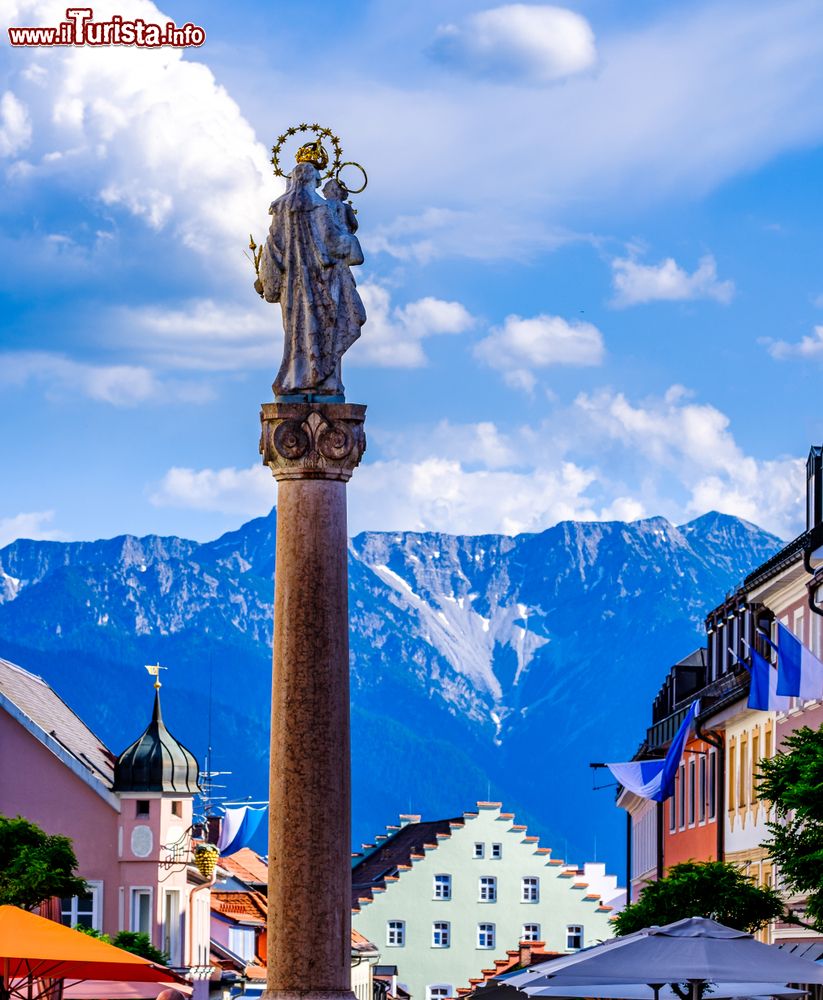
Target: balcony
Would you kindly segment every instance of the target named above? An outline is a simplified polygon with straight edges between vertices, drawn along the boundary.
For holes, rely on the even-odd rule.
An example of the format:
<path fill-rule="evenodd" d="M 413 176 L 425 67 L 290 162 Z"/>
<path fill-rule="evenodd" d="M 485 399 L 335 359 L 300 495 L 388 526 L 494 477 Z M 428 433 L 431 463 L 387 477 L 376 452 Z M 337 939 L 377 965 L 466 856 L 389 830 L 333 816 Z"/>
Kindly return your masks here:
<path fill-rule="evenodd" d="M 695 693 L 676 707 L 675 711 L 650 727 L 647 731 L 645 746 L 646 751 L 654 751 L 662 748 L 670 743 L 686 715 L 690 705 L 695 698 L 699 698 L 701 703 L 699 719 L 705 719 L 708 714 L 712 714 L 721 708 L 746 696 L 749 688 L 749 673 L 742 668 L 737 671 L 728 672 Z"/>

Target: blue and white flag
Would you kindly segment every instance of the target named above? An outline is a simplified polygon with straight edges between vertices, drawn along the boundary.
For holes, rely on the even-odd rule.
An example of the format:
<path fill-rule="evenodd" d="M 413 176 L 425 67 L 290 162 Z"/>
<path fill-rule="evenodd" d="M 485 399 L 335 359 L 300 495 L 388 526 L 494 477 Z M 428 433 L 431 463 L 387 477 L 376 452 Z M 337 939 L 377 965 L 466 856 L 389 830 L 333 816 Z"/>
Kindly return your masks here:
<path fill-rule="evenodd" d="M 221 856 L 230 856 L 249 844 L 259 827 L 267 807 L 257 809 L 245 806 L 240 808 L 226 808 L 217 847 Z"/>
<path fill-rule="evenodd" d="M 751 661 L 749 668 L 751 677 L 748 705 L 750 709 L 761 711 L 787 711 L 790 705 L 790 698 L 778 695 L 778 672 L 774 665 L 764 658 L 751 644 L 749 648 Z"/>
<path fill-rule="evenodd" d="M 690 728 L 699 709 L 699 701 L 695 700 L 690 707 L 674 738 L 664 759 L 660 760 L 636 761 L 606 764 L 611 773 L 624 788 L 643 798 L 663 802 L 673 794 L 676 776 Z"/>
<path fill-rule="evenodd" d="M 802 699 L 823 699 L 823 664 L 783 623 L 778 623 L 778 667 L 777 694 L 798 697 Z"/>

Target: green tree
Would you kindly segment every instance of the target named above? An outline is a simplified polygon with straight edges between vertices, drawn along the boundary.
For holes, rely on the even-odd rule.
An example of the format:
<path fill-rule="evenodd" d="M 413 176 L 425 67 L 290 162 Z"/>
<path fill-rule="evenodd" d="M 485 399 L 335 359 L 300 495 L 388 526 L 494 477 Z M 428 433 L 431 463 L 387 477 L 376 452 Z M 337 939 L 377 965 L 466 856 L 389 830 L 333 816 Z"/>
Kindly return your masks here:
<path fill-rule="evenodd" d="M 21 817 L 11 818 L 0 815 L 0 905 L 9 904 L 30 910 L 51 897 L 65 897 L 83 894 L 87 889 L 85 881 L 76 875 L 77 861 L 70 838 L 46 834 L 41 828 Z"/>
<path fill-rule="evenodd" d="M 725 925 L 747 931 L 754 931 L 763 927 L 771 920 L 783 914 L 783 904 L 777 892 L 771 888 L 757 886 L 754 881 L 730 863 L 713 861 L 703 862 L 688 861 L 672 866 L 665 878 L 646 883 L 637 902 L 629 905 L 614 920 L 617 935 L 622 936 L 652 925 L 664 925 L 687 917 L 698 916 L 714 919 Z"/>
<path fill-rule="evenodd" d="M 759 797 L 770 804 L 774 811 L 774 818 L 767 824 L 771 835 L 765 846 L 779 868 L 781 880 L 789 891 L 807 896 L 806 917 L 816 929 L 823 930 L 823 726 L 816 730 L 806 727 L 797 730 L 784 740 L 784 749 L 773 757 L 760 762 L 758 788 Z M 795 916 L 794 922 L 803 923 Z"/>
<path fill-rule="evenodd" d="M 109 935 L 92 928 L 78 925 L 74 928 L 81 932 L 149 960 L 157 964 L 169 965 L 169 956 L 152 945 L 147 934 L 139 932 L 121 931 L 112 939 Z"/>

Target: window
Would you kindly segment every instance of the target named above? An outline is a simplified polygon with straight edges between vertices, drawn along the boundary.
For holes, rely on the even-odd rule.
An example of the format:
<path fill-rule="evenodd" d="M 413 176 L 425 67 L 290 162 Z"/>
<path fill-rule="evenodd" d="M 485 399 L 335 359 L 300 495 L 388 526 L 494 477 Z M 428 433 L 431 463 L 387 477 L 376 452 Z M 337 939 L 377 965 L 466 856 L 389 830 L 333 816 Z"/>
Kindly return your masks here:
<path fill-rule="evenodd" d="M 735 795 L 736 789 L 736 776 L 735 772 L 736 764 L 736 747 L 734 743 L 730 743 L 728 750 L 728 800 L 727 807 L 729 812 L 734 811 L 736 803 Z"/>
<path fill-rule="evenodd" d="M 502 843 L 493 843 L 491 846 L 491 859 L 502 859 Z"/>
<path fill-rule="evenodd" d="M 751 786 L 750 801 L 754 806 L 757 802 L 757 773 L 759 765 L 760 757 L 759 749 L 760 743 L 758 730 L 754 730 L 752 734 L 751 743 Z"/>
<path fill-rule="evenodd" d="M 473 855 L 475 859 L 480 859 L 484 858 L 484 843 L 475 843 L 474 846 L 474 855 Z"/>
<path fill-rule="evenodd" d="M 708 813 L 710 821 L 716 818 L 717 807 L 717 754 L 716 750 L 711 750 L 709 755 L 708 796 Z"/>
<path fill-rule="evenodd" d="M 72 927 L 78 926 L 102 930 L 102 882 L 94 883 L 88 882 L 89 891 L 79 896 L 69 897 L 61 899 L 61 921 L 64 925 Z"/>
<path fill-rule="evenodd" d="M 685 764 L 679 765 L 678 780 L 678 800 L 679 822 L 680 829 L 684 829 L 686 825 L 686 775 Z"/>
<path fill-rule="evenodd" d="M 148 888 L 131 889 L 131 924 L 130 929 L 135 932 L 148 934 L 150 940 L 153 940 L 152 927 L 152 890 Z"/>
<path fill-rule="evenodd" d="M 676 800 L 673 795 L 669 800 L 668 804 L 669 818 L 669 832 L 672 833 L 676 831 Z"/>
<path fill-rule="evenodd" d="M 540 940 L 540 925 L 535 923 L 527 923 L 522 926 L 521 940 L 531 942 Z"/>
<path fill-rule="evenodd" d="M 150 800 L 136 800 L 135 805 L 135 817 L 148 817 L 150 814 Z"/>
<path fill-rule="evenodd" d="M 229 939 L 228 946 L 230 951 L 248 963 L 253 961 L 255 957 L 255 932 L 254 928 L 244 927 L 229 927 Z"/>
<path fill-rule="evenodd" d="M 566 946 L 567 950 L 578 950 L 583 947 L 584 929 L 582 925 L 572 924 L 567 925 L 567 937 Z"/>
<path fill-rule="evenodd" d="M 531 903 L 539 902 L 539 878 L 532 876 L 522 877 L 521 892 L 521 901 Z"/>
<path fill-rule="evenodd" d="M 738 808 L 745 808 L 747 803 L 748 783 L 748 747 L 747 734 L 745 733 L 740 737 L 739 752 L 738 785 Z"/>
<path fill-rule="evenodd" d="M 481 923 L 477 925 L 477 945 L 478 949 L 493 949 L 495 946 L 495 925 L 491 923 Z"/>
<path fill-rule="evenodd" d="M 496 877 L 490 876 L 484 876 L 479 878 L 479 900 L 485 902 L 496 902 L 497 897 L 496 888 Z"/>
<path fill-rule="evenodd" d="M 452 882 L 451 875 L 447 874 L 434 874 L 433 895 L 433 899 L 450 900 L 452 893 Z"/>
<path fill-rule="evenodd" d="M 182 966 L 181 945 L 181 913 L 180 890 L 165 890 L 163 913 L 163 941 L 162 950 L 168 954 L 172 966 Z"/>
<path fill-rule="evenodd" d="M 439 922 L 434 922 L 432 926 L 432 947 L 439 948 L 448 948 L 450 945 L 450 923 L 441 921 Z"/>
<path fill-rule="evenodd" d="M 178 817 L 182 817 L 182 801 L 178 800 L 173 800 L 171 803 L 171 811 L 172 815 Z"/>
<path fill-rule="evenodd" d="M 403 947 L 405 943 L 405 921 L 392 920 L 387 922 L 387 936 L 386 940 L 387 946 L 398 947 Z"/>
<path fill-rule="evenodd" d="M 689 789 L 688 812 L 688 823 L 693 826 L 695 822 L 696 772 L 696 762 L 693 756 L 689 762 Z"/>
<path fill-rule="evenodd" d="M 705 755 L 700 757 L 699 762 L 699 777 L 698 781 L 699 795 L 699 810 L 698 817 L 700 823 L 705 823 L 707 814 L 707 802 L 706 763 L 707 759 Z"/>
<path fill-rule="evenodd" d="M 427 986 L 426 991 L 427 1000 L 446 1000 L 451 997 L 453 994 L 451 986 L 447 984 L 436 984 Z"/>

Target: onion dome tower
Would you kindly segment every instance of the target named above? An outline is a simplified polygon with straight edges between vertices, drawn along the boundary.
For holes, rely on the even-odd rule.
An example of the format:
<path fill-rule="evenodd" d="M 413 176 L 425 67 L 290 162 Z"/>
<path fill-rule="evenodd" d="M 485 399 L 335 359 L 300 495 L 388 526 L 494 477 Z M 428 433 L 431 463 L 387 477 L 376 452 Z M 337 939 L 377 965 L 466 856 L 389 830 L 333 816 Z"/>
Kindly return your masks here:
<path fill-rule="evenodd" d="M 199 770 L 198 764 L 192 752 L 172 736 L 162 719 L 159 685 L 159 681 L 155 685 L 155 697 L 152 718 L 144 733 L 119 756 L 115 765 L 114 792 L 154 792 L 193 795 L 200 791 L 198 780 Z"/>

